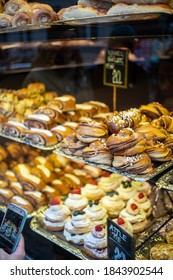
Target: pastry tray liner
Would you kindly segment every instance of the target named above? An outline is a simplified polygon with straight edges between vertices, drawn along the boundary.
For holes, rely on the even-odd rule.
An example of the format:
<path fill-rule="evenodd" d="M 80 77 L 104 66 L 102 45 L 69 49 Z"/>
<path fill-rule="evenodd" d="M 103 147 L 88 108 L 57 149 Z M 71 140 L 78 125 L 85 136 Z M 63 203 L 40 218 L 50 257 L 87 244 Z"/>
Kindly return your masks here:
<path fill-rule="evenodd" d="M 58 232 L 54 232 L 48 231 L 45 227 L 43 223 L 43 220 L 44 214 L 47 208 L 47 206 L 42 206 L 36 213 L 32 219 L 31 218 L 30 228 L 35 232 L 50 241 L 67 251 L 81 259 L 87 260 L 88 259 L 93 259 L 89 257 L 88 257 L 83 250 L 83 246 L 81 245 L 77 245 L 70 242 L 66 241 L 62 231 Z M 148 226 L 144 232 L 134 236 L 136 240 L 136 253 L 138 254 L 139 249 L 145 242 L 155 232 L 165 224 L 170 218 L 170 217 L 167 213 L 165 216 L 155 219 L 156 218 L 151 218 L 148 223 Z"/>
<path fill-rule="evenodd" d="M 173 175 L 173 170 L 170 170 L 170 171 L 166 173 L 157 180 L 155 184 L 161 189 L 165 189 L 171 191 L 173 191 L 173 183 L 172 185 L 169 181 L 170 176 Z"/>
<path fill-rule="evenodd" d="M 159 163 L 159 165 L 155 167 L 155 171 L 153 173 L 149 173 L 142 175 L 125 172 L 122 171 L 110 166 L 101 164 L 97 164 L 92 162 L 86 161 L 81 157 L 74 156 L 65 154 L 58 148 L 56 148 L 53 152 L 56 154 L 63 155 L 61 156 L 67 157 L 74 160 L 82 162 L 86 164 L 91 164 L 89 165 L 95 166 L 107 171 L 114 173 L 123 174 L 121 175 L 126 176 L 132 179 L 132 180 L 144 182 L 145 181 L 153 179 L 153 178 L 161 173 L 173 165 L 173 160 L 161 163 Z"/>

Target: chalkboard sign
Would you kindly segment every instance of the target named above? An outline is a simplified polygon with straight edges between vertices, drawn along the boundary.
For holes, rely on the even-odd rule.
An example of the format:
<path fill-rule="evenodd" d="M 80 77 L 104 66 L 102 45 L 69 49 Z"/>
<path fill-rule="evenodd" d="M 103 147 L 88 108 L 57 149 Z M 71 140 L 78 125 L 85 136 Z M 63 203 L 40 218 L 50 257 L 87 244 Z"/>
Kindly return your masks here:
<path fill-rule="evenodd" d="M 121 88 L 127 88 L 127 83 L 128 63 L 128 49 L 125 49 L 121 48 L 119 49 L 108 49 L 106 52 L 104 68 L 104 84 L 106 85 L 115 86 Z"/>
<path fill-rule="evenodd" d="M 131 260 L 135 259 L 135 247 L 136 243 L 134 238 L 125 231 L 119 226 L 116 224 L 110 219 L 108 219 L 107 229 L 108 237 L 108 256 L 110 260 Z"/>

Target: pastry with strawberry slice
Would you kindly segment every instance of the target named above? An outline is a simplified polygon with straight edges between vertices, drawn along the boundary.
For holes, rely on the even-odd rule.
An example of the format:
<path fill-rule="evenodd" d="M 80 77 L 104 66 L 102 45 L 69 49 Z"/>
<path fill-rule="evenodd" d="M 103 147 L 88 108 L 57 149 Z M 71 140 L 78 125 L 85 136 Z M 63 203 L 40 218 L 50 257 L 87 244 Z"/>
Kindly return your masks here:
<path fill-rule="evenodd" d="M 139 233 L 143 231 L 146 227 L 148 221 L 147 220 L 146 214 L 145 212 L 138 204 L 134 203 L 131 203 L 127 204 L 126 208 L 125 208 L 121 211 L 119 216 L 123 218 L 128 220 L 132 225 L 133 229 L 133 233 Z"/>
<path fill-rule="evenodd" d="M 107 233 L 105 227 L 101 225 L 97 225 L 92 227 L 91 232 L 86 235 L 84 241 L 84 251 L 87 255 L 88 256 L 94 259 L 105 260 L 103 259 L 108 259 L 107 250 Z"/>
<path fill-rule="evenodd" d="M 70 210 L 67 206 L 63 204 L 60 197 L 55 197 L 50 201 L 49 206 L 44 215 L 43 222 L 45 226 L 46 229 L 52 231 L 60 231 L 64 229 L 65 224 L 70 218 L 70 214 L 71 214 Z"/>
<path fill-rule="evenodd" d="M 133 236 L 133 229 L 132 224 L 126 219 L 121 217 L 117 217 L 119 218 L 113 219 L 113 222 L 123 229 L 125 231 L 132 236 Z"/>
<path fill-rule="evenodd" d="M 72 192 L 70 192 L 65 200 L 65 205 L 67 205 L 71 211 L 75 211 L 84 209 L 87 205 L 88 203 L 88 199 L 82 195 L 81 190 L 80 188 L 76 188 L 72 190 L 70 191 Z"/>

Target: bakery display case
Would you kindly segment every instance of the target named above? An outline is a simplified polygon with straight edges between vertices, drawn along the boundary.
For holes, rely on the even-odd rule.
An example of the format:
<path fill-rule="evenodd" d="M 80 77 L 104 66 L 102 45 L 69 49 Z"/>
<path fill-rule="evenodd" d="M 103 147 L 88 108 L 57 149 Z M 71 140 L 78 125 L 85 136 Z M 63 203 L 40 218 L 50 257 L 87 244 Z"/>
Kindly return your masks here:
<path fill-rule="evenodd" d="M 27 209 L 28 217 L 24 231 L 27 257 L 33 259 L 107 259 L 107 234 L 106 223 L 109 218 L 119 227 L 136 240 L 135 253 L 137 259 L 157 259 L 158 244 L 162 242 L 163 250 L 172 252 L 172 197 L 173 131 L 172 127 L 173 119 L 172 87 L 173 69 L 172 65 L 173 53 L 173 1 L 149 1 L 145 5 L 138 0 L 133 3 L 116 4 L 112 1 L 94 1 L 90 0 L 68 1 L 42 1 L 24 1 L 10 0 L 1 4 L 0 23 L 0 206 L 1 218 L 8 203 L 13 202 Z M 126 87 L 120 87 L 112 82 L 111 86 L 105 83 L 105 72 L 106 58 L 109 50 L 121 54 L 121 50 L 125 50 L 127 55 Z M 99 235 L 100 247 L 94 248 Z M 122 57 L 115 58 L 122 62 Z M 95 240 L 91 247 L 90 240 Z M 164 258 L 172 259 L 170 255 Z"/>

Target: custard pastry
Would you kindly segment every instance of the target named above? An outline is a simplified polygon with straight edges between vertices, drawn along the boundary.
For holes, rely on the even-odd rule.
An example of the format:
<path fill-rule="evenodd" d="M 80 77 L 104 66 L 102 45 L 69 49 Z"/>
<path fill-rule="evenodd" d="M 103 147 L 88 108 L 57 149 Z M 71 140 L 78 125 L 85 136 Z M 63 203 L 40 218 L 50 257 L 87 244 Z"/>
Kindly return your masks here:
<path fill-rule="evenodd" d="M 68 195 L 64 202 L 65 205 L 68 206 L 71 211 L 75 211 L 84 209 L 87 205 L 88 203 L 88 199 L 81 193 L 81 189 L 77 188 L 79 189 L 73 189 Z"/>
<path fill-rule="evenodd" d="M 102 197 L 100 201 L 103 206 L 107 211 L 108 217 L 113 219 L 118 217 L 120 213 L 125 207 L 126 204 L 121 198 L 116 191 L 114 191 L 106 193 L 106 195 Z"/>

